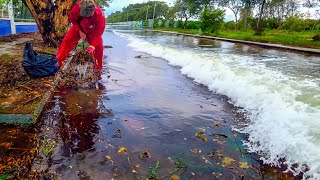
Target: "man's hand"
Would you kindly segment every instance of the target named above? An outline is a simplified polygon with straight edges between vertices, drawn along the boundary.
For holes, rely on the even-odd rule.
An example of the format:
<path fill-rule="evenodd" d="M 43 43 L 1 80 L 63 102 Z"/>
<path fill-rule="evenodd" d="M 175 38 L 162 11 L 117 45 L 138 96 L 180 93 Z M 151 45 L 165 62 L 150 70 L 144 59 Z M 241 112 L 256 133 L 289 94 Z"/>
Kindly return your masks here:
<path fill-rule="evenodd" d="M 81 39 L 83 40 L 87 37 L 86 36 L 80 29 L 79 34 Z"/>
<path fill-rule="evenodd" d="M 95 51 L 95 47 L 91 45 L 89 45 L 87 49 L 87 50 L 89 53 L 93 53 Z"/>

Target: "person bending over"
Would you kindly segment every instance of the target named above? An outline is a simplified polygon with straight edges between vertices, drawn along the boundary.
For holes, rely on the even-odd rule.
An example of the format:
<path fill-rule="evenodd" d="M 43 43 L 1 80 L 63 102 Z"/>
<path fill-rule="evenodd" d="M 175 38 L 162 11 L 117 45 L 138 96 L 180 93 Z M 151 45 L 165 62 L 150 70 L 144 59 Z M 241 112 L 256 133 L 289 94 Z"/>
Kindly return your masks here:
<path fill-rule="evenodd" d="M 98 5 L 95 4 L 94 0 L 82 0 L 75 5 L 70 12 L 69 16 L 69 20 L 72 24 L 72 26 L 65 36 L 59 49 L 56 57 L 59 64 L 59 68 L 61 68 L 65 60 L 74 46 L 76 46 L 81 39 L 87 39 L 89 44 L 88 48 L 88 52 L 93 53 L 95 60 L 96 58 L 95 68 L 101 71 L 102 69 L 103 49 L 103 45 L 102 36 L 104 32 L 106 24 L 105 17 L 103 12 Z"/>

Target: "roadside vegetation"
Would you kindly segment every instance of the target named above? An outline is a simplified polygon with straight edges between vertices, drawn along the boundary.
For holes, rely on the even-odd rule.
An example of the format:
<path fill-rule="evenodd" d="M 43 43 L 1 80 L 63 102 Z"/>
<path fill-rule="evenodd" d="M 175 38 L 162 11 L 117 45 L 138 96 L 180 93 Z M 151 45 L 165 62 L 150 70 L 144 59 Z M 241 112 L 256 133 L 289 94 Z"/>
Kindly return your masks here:
<path fill-rule="evenodd" d="M 144 26 L 158 30 L 172 31 L 191 34 L 199 34 L 218 37 L 267 43 L 273 43 L 287 45 L 320 49 L 320 1 L 316 0 L 306 0 L 302 1 L 294 0 L 271 0 L 266 2 L 257 0 L 177 0 L 174 5 L 170 7 L 163 2 L 153 2 L 132 4 L 122 10 L 112 14 L 108 18 L 108 23 L 113 23 L 131 21 L 143 21 Z M 230 9 L 234 15 L 233 21 L 226 21 L 226 9 Z M 145 19 L 153 19 L 153 11 L 156 7 L 155 19 L 153 23 Z"/>

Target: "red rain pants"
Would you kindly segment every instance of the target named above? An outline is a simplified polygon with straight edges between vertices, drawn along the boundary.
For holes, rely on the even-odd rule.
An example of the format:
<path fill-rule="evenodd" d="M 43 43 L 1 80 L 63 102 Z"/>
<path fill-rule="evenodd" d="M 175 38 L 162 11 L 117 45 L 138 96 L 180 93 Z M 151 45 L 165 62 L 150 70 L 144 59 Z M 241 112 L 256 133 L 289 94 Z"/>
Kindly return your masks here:
<path fill-rule="evenodd" d="M 80 40 L 79 30 L 73 26 L 68 32 L 64 38 L 60 47 L 59 48 L 57 56 L 57 59 L 59 63 L 60 68 L 61 67 L 64 61 L 68 56 L 71 50 L 77 45 L 79 40 Z M 95 39 L 94 39 L 88 35 L 87 34 L 87 39 L 89 44 L 92 44 L 93 39 L 96 43 L 97 44 L 95 47 L 94 56 L 97 62 L 95 68 L 101 70 L 102 70 L 103 60 L 103 44 L 102 37 L 95 37 Z"/>

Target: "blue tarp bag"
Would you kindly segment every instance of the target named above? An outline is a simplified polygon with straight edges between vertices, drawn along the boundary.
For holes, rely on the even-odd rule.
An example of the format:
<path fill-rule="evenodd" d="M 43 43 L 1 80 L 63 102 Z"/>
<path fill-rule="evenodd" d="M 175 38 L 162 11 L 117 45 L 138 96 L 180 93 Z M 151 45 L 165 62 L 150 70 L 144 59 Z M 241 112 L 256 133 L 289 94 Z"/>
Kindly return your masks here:
<path fill-rule="evenodd" d="M 50 54 L 40 55 L 34 51 L 31 43 L 26 43 L 23 56 L 22 65 L 25 71 L 29 77 L 34 78 L 39 78 L 53 76 L 58 70 L 58 63 L 56 59 L 55 55 L 48 55 Z"/>

